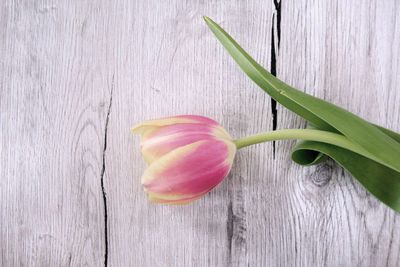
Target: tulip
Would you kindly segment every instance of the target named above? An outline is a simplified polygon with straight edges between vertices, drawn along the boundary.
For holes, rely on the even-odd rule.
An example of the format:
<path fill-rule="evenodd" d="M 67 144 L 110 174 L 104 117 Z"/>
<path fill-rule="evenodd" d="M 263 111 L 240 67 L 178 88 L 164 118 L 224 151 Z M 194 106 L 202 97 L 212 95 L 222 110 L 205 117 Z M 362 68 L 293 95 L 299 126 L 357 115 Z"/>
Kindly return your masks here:
<path fill-rule="evenodd" d="M 172 204 L 185 204 L 193 201 L 201 197 L 218 185 L 227 175 L 230 171 L 235 154 L 237 150 L 252 145 L 275 140 L 296 139 L 308 140 L 325 143 L 344 148 L 366 157 L 372 157 L 370 153 L 340 134 L 325 131 L 310 129 L 285 129 L 262 133 L 233 140 L 227 132 L 215 121 L 206 117 L 190 115 L 179 116 L 145 121 L 138 125 L 131 128 L 133 133 L 142 135 L 141 145 L 144 158 L 149 166 L 143 174 L 141 180 L 148 198 L 154 202 Z"/>
<path fill-rule="evenodd" d="M 147 196 L 151 202 L 173 204 L 185 204 L 193 201 L 203 196 L 219 184 L 229 173 L 237 149 L 233 139 L 218 123 L 211 119 L 201 116 L 186 115 L 146 121 L 131 128 L 132 133 L 142 135 L 141 143 L 142 153 L 148 167 L 143 174 L 141 180 Z"/>

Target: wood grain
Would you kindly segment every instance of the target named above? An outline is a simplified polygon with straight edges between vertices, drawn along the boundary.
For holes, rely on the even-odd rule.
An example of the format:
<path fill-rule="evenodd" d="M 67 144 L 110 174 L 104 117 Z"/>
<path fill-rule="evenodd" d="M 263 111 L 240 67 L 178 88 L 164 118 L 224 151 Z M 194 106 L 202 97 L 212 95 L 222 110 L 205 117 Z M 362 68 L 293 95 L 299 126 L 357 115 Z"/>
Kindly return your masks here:
<path fill-rule="evenodd" d="M 274 155 L 272 142 L 242 149 L 237 155 L 232 170 L 223 183 L 204 197 L 187 206 L 155 205 L 146 200 L 139 178 L 146 167 L 140 152 L 138 136 L 131 135 L 129 127 L 146 119 L 183 114 L 196 114 L 208 116 L 218 121 L 236 138 L 273 129 L 273 115 L 270 98 L 244 75 L 207 28 L 200 15 L 208 15 L 227 30 L 258 61 L 268 69 L 275 67 L 277 76 L 297 88 L 343 107 L 373 122 L 400 132 L 400 5 L 395 1 L 276 1 L 227 1 L 127 1 L 6 1 L 0 3 L 0 128 L 1 182 L 0 186 L 1 228 L 0 238 L 1 266 L 318 266 L 400 266 L 400 216 L 368 193 L 358 182 L 332 161 L 313 167 L 299 167 L 290 160 L 291 141 L 277 142 Z M 276 108 L 277 129 L 305 127 L 305 122 L 278 104 Z"/>
<path fill-rule="evenodd" d="M 399 42 L 400 33 L 398 28 L 399 8 L 397 1 L 387 1 L 383 3 L 379 1 L 349 1 L 323 2 L 296 1 L 295 5 L 283 5 L 281 46 L 278 75 L 284 80 L 295 87 L 347 109 L 368 120 L 399 132 L 400 128 L 399 112 L 400 86 L 396 82 L 399 78 Z M 329 162 L 316 167 L 302 168 L 288 162 L 288 174 L 283 177 L 282 184 L 292 199 L 283 205 L 282 210 L 288 210 L 289 225 L 293 225 L 293 234 L 283 236 L 281 242 L 291 243 L 290 255 L 299 254 L 286 260 L 289 265 L 363 266 L 400 266 L 399 250 L 400 240 L 399 215 L 374 198 L 350 175 L 333 162 Z M 284 109 L 280 108 L 280 128 L 303 127 L 303 122 Z M 289 146 L 281 149 L 285 155 Z M 301 174 L 300 179 L 292 179 Z"/>
<path fill-rule="evenodd" d="M 106 25 L 111 14 L 99 12 L 98 7 L 89 3 L 46 1 L 39 2 L 23 1 L 8 1 L 1 4 L 2 21 L 0 28 L 4 37 L 1 41 L 1 169 L 1 266 L 98 266 L 104 263 L 104 220 L 102 194 L 100 186 L 105 121 L 111 83 L 106 52 L 109 39 L 107 32 L 111 27 Z"/>

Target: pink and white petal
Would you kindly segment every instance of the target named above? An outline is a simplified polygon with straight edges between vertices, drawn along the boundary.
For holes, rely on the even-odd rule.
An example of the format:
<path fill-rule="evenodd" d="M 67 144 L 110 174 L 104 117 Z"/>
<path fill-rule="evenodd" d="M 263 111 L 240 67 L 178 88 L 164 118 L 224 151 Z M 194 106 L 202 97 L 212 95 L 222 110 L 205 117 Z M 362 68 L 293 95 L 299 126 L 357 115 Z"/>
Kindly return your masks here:
<path fill-rule="evenodd" d="M 203 140 L 213 139 L 213 136 L 208 134 L 183 134 L 181 135 L 177 134 L 175 135 L 167 136 L 163 138 L 158 139 L 157 142 L 152 142 L 151 144 L 147 144 L 142 146 L 142 152 L 143 156 L 148 164 L 150 164 L 154 161 L 166 154 L 180 147 L 185 146 L 189 144 Z"/>
<path fill-rule="evenodd" d="M 182 118 L 189 119 L 198 123 L 210 125 L 219 125 L 219 123 L 215 121 L 214 120 L 207 117 L 196 115 L 181 115 L 176 117 Z"/>
<path fill-rule="evenodd" d="M 174 150 L 153 162 L 145 172 L 142 177 L 142 182 L 146 190 L 157 193 L 179 195 L 183 198 L 188 198 L 196 196 L 209 190 L 216 186 L 225 178 L 229 171 L 231 166 L 231 160 L 226 161 L 230 156 L 230 148 L 225 141 L 219 140 L 207 140 L 197 142 Z"/>
<path fill-rule="evenodd" d="M 209 118 L 201 116 L 193 115 L 179 115 L 181 116 L 176 116 L 163 118 L 159 119 L 148 120 L 141 123 L 132 127 L 131 128 L 131 132 L 135 134 L 143 134 L 141 135 L 148 133 L 149 129 L 151 133 L 151 130 L 158 127 L 176 124 L 183 123 L 198 123 L 212 125 L 219 125 L 217 122 Z"/>
<path fill-rule="evenodd" d="M 229 134 L 223 127 L 219 126 L 215 126 L 213 132 L 213 134 L 216 138 L 221 139 L 225 139 L 230 141 L 234 140 L 233 139 Z"/>
<path fill-rule="evenodd" d="M 189 118 L 186 118 L 186 116 L 173 116 L 175 117 L 170 117 L 158 119 L 148 120 L 141 123 L 132 127 L 131 128 L 131 132 L 135 134 L 139 134 L 144 135 L 151 133 L 151 131 L 159 127 L 176 124 L 181 123 L 197 123 L 197 121 Z"/>
<path fill-rule="evenodd" d="M 188 124 L 178 124 L 166 126 L 161 127 L 154 130 L 147 138 L 143 138 L 141 142 L 142 152 L 148 164 L 160 157 L 179 147 L 183 146 L 202 140 L 206 140 L 215 139 L 214 133 L 214 127 L 207 125 L 186 123 Z"/>
<path fill-rule="evenodd" d="M 180 135 L 188 133 L 189 134 L 201 134 L 206 133 L 212 135 L 214 134 L 215 128 L 214 126 L 202 124 L 194 123 L 182 123 L 178 124 L 170 125 L 159 127 L 153 131 L 151 133 L 141 140 L 141 145 L 149 144 L 153 142 L 156 142 L 158 138 L 163 138 L 167 136 L 179 134 Z"/>
<path fill-rule="evenodd" d="M 142 176 L 141 180 L 143 185 L 147 185 L 157 180 L 160 180 L 160 173 L 161 173 L 172 166 L 175 166 L 177 161 L 178 163 L 181 158 L 184 158 L 190 154 L 196 151 L 197 147 L 204 141 L 200 141 L 184 146 L 183 146 L 171 151 L 165 155 L 159 158 L 150 165 L 145 171 Z M 146 191 L 146 186 L 145 189 Z"/>
<path fill-rule="evenodd" d="M 236 144 L 232 141 L 228 140 L 221 140 L 225 142 L 228 148 L 228 157 L 227 157 L 225 162 L 229 164 L 232 164 L 237 150 Z"/>

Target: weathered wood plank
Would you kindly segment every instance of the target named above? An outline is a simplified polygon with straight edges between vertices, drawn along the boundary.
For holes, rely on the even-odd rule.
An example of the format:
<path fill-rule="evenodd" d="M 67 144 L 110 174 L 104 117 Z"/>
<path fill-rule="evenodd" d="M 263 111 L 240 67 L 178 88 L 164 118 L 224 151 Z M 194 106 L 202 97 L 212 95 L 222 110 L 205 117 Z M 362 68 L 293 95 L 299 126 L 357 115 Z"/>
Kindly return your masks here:
<path fill-rule="evenodd" d="M 139 137 L 130 135 L 129 127 L 145 119 L 181 114 L 199 114 L 215 118 L 236 138 L 273 129 L 273 117 L 270 99 L 242 73 L 204 24 L 200 16 L 206 14 L 227 29 L 245 49 L 267 68 L 275 65 L 278 76 L 293 86 L 350 110 L 367 119 L 396 131 L 400 131 L 400 7 L 396 1 L 339 1 L 326 3 L 305 1 L 235 1 L 113 1 L 79 2 L 65 1 L 26 2 L 5 1 L 0 4 L 0 59 L 1 195 L 0 248 L 2 266 L 60 266 L 103 266 L 106 252 L 108 266 L 365 266 L 400 266 L 400 220 L 398 215 L 372 197 L 350 176 L 331 161 L 316 167 L 304 168 L 291 163 L 289 152 L 295 142 L 277 142 L 274 158 L 273 143 L 246 148 L 237 154 L 231 173 L 223 183 L 203 198 L 187 206 L 165 206 L 148 203 L 140 184 L 140 176 L 146 167 L 139 150 Z M 277 104 L 277 128 L 305 127 L 305 122 Z M 272 38 L 276 53 L 274 61 L 271 48 Z"/>
<path fill-rule="evenodd" d="M 256 157 L 251 154 L 258 150 L 251 147 L 237 156 L 232 172 L 222 184 L 203 198 L 187 206 L 169 206 L 152 204 L 146 198 L 139 180 L 146 167 L 140 152 L 139 137 L 130 135 L 129 127 L 146 119 L 183 114 L 199 114 L 211 117 L 222 123 L 234 137 L 239 137 L 270 128 L 272 119 L 268 111 L 270 99 L 244 76 L 206 26 L 200 15 L 206 14 L 230 29 L 246 48 L 253 52 L 262 63 L 269 64 L 272 2 L 223 1 L 210 4 L 206 2 L 174 2 L 142 1 L 133 6 L 123 8 L 120 21 L 118 49 L 125 54 L 119 59 L 116 76 L 116 90 L 113 97 L 113 106 L 110 118 L 109 150 L 107 150 L 107 192 L 109 204 L 110 244 L 110 263 L 114 266 L 213 266 L 242 265 L 249 261 L 247 247 L 247 225 L 249 220 L 252 227 L 252 218 L 245 213 L 252 200 L 251 192 L 256 186 L 254 180 L 260 179 L 247 166 L 248 161 L 254 161 Z M 132 21 L 133 25 L 127 25 L 126 21 Z M 268 165 L 274 164 L 266 159 Z M 266 110 L 265 116 L 259 116 Z"/>
<path fill-rule="evenodd" d="M 346 1 L 323 2 L 297 1 L 283 4 L 281 48 L 278 61 L 278 76 L 293 86 L 345 108 L 368 120 L 400 132 L 400 86 L 398 82 L 400 76 L 399 61 L 400 55 L 399 6 L 397 1 Z M 374 198 L 352 177 L 333 162 L 328 162 L 316 167 L 304 168 L 296 166 L 286 158 L 287 175 L 281 176 L 279 187 L 289 199 L 282 201 L 280 209 L 286 212 L 284 216 L 276 215 L 271 223 L 286 225 L 281 236 L 275 232 L 270 238 L 285 244 L 286 258 L 285 265 L 327 266 L 400 266 L 400 216 Z M 283 108 L 279 108 L 279 128 L 304 127 L 304 122 Z M 274 257 L 267 263 L 275 263 L 278 256 L 282 256 L 282 250 L 270 245 Z M 292 144 L 286 143 L 278 153 L 287 158 L 287 151 Z"/>
<path fill-rule="evenodd" d="M 1 1 L 1 71 L 1 169 L 1 231 L 0 236 L 1 266 L 101 266 L 104 261 L 104 212 L 100 182 L 105 124 L 111 81 L 107 66 L 109 57 L 105 53 L 109 41 L 108 30 L 114 30 L 108 22 L 109 14 L 105 5 L 71 1 Z"/>

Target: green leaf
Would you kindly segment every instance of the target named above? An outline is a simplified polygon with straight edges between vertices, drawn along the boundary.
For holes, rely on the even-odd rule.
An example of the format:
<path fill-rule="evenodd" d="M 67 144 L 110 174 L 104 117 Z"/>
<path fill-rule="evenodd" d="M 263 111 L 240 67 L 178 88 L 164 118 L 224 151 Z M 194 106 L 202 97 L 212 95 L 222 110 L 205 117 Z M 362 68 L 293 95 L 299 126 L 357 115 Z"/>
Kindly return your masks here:
<path fill-rule="evenodd" d="M 315 157 L 320 154 L 327 155 L 336 161 L 359 181 L 367 190 L 381 201 L 399 213 L 400 213 L 400 173 L 377 162 L 340 147 L 325 143 L 303 140 L 298 142 L 292 153 L 292 158 L 296 163 L 307 166 L 314 164 Z"/>
<path fill-rule="evenodd" d="M 379 126 L 374 125 L 355 115 L 337 106 L 323 100 L 304 93 L 289 86 L 272 75 L 247 54 L 223 29 L 208 17 L 203 17 L 211 30 L 244 72 L 258 85 L 273 98 L 284 106 L 301 116 L 318 129 L 342 134 L 352 142 L 360 146 L 373 155 L 374 159 L 364 157 L 348 150 L 324 143 L 309 141 L 300 143 L 296 148 L 293 159 L 299 163 L 315 164 L 325 160 L 323 154 L 328 155 L 337 161 L 365 186 L 375 196 L 398 212 L 400 212 L 399 202 L 400 196 L 400 135 Z M 307 147 L 317 152 L 302 153 Z"/>

